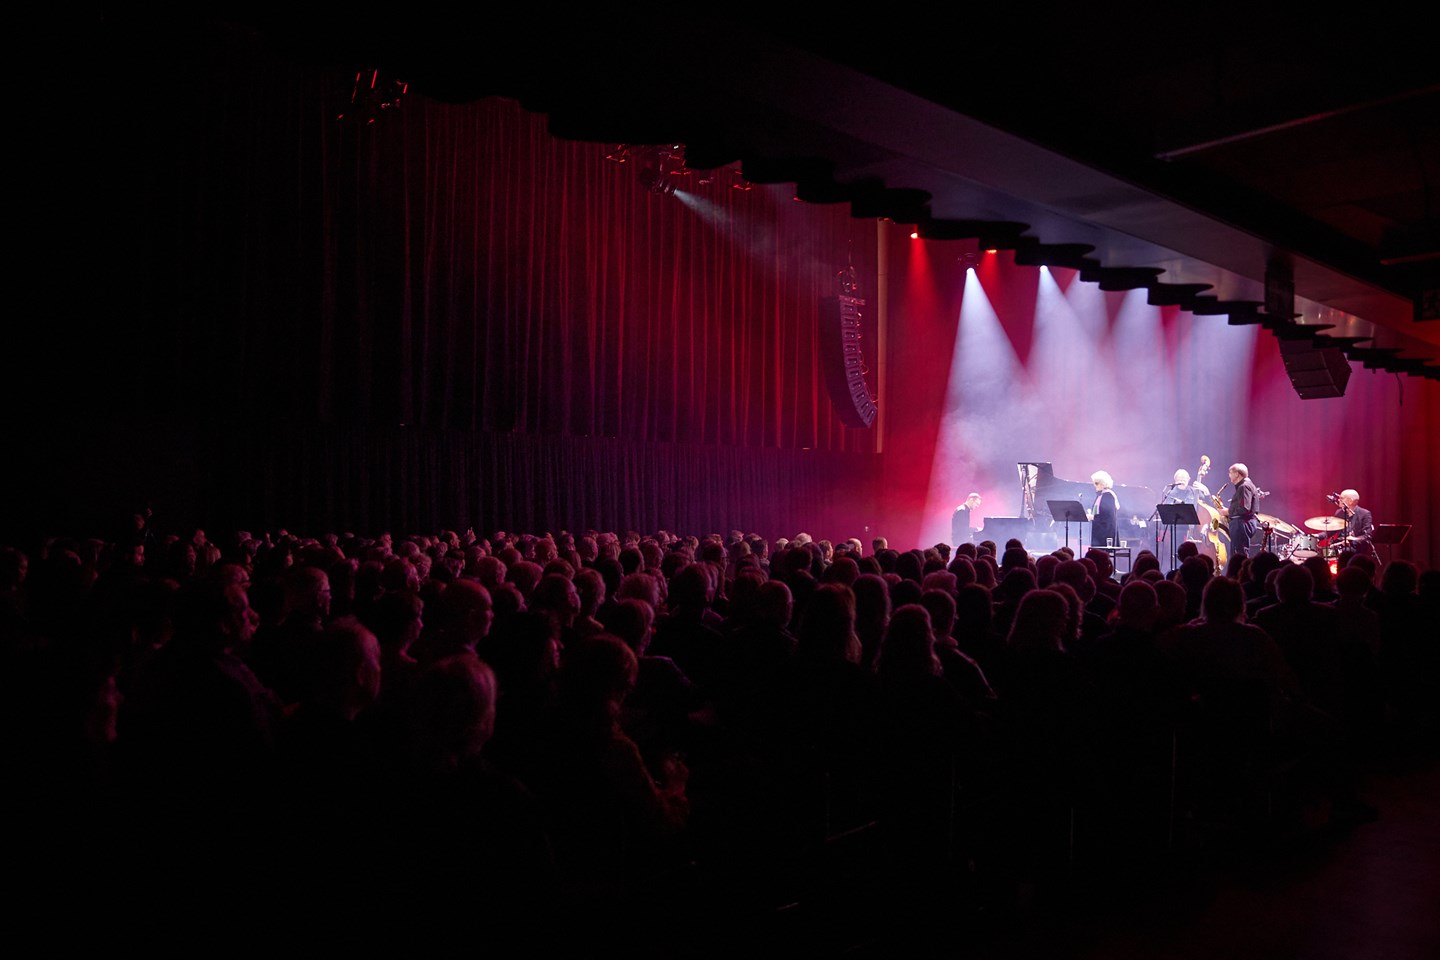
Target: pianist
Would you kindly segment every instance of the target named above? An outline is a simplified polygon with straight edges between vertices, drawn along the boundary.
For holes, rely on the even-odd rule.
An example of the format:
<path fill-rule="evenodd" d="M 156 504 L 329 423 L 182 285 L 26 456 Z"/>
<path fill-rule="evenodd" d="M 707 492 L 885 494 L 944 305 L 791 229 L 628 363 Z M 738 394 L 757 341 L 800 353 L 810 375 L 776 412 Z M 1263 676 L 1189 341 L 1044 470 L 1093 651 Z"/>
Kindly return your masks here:
<path fill-rule="evenodd" d="M 975 533 L 980 529 L 976 522 L 979 516 L 979 510 L 982 500 L 981 495 L 977 492 L 972 492 L 956 510 L 952 517 L 952 544 L 957 545 L 963 542 L 973 542 Z"/>

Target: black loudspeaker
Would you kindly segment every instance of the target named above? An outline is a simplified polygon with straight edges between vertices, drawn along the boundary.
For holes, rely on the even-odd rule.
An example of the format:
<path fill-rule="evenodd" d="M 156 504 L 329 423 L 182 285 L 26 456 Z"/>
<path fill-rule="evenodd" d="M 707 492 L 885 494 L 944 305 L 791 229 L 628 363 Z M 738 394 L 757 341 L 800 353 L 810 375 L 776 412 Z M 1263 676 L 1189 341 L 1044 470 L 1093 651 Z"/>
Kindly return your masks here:
<path fill-rule="evenodd" d="M 1351 372 L 1348 360 L 1338 347 L 1317 348 L 1311 340 L 1285 340 L 1281 339 L 1279 343 L 1282 358 L 1288 375 L 1296 392 L 1301 399 L 1331 398 L 1343 396 Z"/>
<path fill-rule="evenodd" d="M 860 428 L 871 427 L 878 411 L 864 379 L 864 366 L 861 348 L 860 307 L 864 306 L 865 301 L 849 296 L 823 298 L 821 302 L 820 317 L 820 331 L 821 357 L 827 388 L 839 418 L 848 426 Z"/>

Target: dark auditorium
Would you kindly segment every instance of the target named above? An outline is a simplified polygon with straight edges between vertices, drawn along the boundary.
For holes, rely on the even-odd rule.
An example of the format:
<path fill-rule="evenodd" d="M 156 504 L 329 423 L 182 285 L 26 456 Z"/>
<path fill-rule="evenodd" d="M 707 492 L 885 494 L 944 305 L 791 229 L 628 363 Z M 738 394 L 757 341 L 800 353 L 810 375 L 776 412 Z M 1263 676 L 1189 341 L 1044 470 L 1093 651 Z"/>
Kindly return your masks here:
<path fill-rule="evenodd" d="M 7 455 L 0 484 L 0 638 L 7 926 L 18 949 L 74 954 L 171 951 L 684 960 L 746 956 L 1088 960 L 1429 960 L 1440 955 L 1440 197 L 1440 66 L 1430 32 L 1389 11 L 1216 7 L 762 8 L 636 4 L 585 8 L 343 7 L 37 13 L 12 31 L 13 305 L 0 355 Z"/>

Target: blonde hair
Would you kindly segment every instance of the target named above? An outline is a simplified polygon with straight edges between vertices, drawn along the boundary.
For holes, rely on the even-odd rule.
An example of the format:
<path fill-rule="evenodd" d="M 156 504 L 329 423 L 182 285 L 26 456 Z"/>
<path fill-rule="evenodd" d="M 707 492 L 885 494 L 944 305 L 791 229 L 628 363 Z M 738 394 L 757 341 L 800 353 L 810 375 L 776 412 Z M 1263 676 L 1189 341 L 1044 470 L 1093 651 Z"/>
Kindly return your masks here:
<path fill-rule="evenodd" d="M 1105 471 L 1102 470 L 1094 472 L 1091 477 L 1092 483 L 1099 483 L 1103 489 L 1109 489 L 1113 487 L 1113 480 L 1110 474 Z"/>

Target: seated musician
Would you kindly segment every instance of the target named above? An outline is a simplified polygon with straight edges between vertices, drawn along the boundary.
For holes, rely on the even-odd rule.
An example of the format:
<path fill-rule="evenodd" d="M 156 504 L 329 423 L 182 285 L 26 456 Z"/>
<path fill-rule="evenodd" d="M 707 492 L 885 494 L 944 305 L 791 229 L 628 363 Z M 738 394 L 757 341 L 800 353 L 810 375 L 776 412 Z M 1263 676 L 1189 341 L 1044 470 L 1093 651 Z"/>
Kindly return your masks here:
<path fill-rule="evenodd" d="M 977 492 L 971 492 L 962 505 L 957 508 L 952 518 L 952 543 L 973 542 L 974 534 L 979 532 L 975 522 L 979 515 L 978 511 L 982 501 L 981 495 Z"/>
<path fill-rule="evenodd" d="M 1375 550 L 1372 539 L 1374 531 L 1373 519 L 1370 510 L 1360 506 L 1357 490 L 1345 489 L 1339 495 L 1339 507 L 1333 515 L 1344 520 L 1346 525 L 1343 531 L 1345 546 L 1358 554 L 1362 554 L 1374 558 Z"/>

